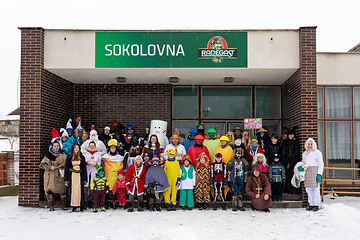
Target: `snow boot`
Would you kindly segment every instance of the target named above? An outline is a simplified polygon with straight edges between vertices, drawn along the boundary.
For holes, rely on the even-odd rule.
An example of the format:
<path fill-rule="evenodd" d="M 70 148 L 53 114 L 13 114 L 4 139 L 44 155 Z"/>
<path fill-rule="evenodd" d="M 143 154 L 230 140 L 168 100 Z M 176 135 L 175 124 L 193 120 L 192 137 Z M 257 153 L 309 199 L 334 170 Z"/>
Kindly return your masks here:
<path fill-rule="evenodd" d="M 245 211 L 245 208 L 241 205 L 237 208 L 241 211 Z"/>
<path fill-rule="evenodd" d="M 172 205 L 171 207 L 171 203 L 167 203 L 166 206 L 166 211 L 171 211 Z"/>
<path fill-rule="evenodd" d="M 140 201 L 138 203 L 138 210 L 139 212 L 143 212 L 144 211 L 143 207 L 143 203 L 144 202 Z"/>
<path fill-rule="evenodd" d="M 309 211 L 313 210 L 314 207 L 309 205 L 306 209 L 306 211 Z"/>
<path fill-rule="evenodd" d="M 174 205 L 175 204 L 171 204 L 171 211 L 176 211 L 176 204 Z"/>
<path fill-rule="evenodd" d="M 73 207 L 72 210 L 72 212 L 76 212 L 76 207 Z"/>
<path fill-rule="evenodd" d="M 97 208 L 93 208 L 93 212 L 96 213 L 98 212 Z"/>
<path fill-rule="evenodd" d="M 198 208 L 199 210 L 203 210 L 203 203 L 198 203 Z"/>
<path fill-rule="evenodd" d="M 129 207 L 127 211 L 128 212 L 133 212 L 133 202 L 129 202 Z"/>
<path fill-rule="evenodd" d="M 48 202 L 49 208 L 50 211 L 54 211 L 54 201 L 50 201 L 52 202 Z"/>
<path fill-rule="evenodd" d="M 227 209 L 226 206 L 226 202 L 223 202 L 222 205 L 222 210 L 226 210 Z"/>
<path fill-rule="evenodd" d="M 105 207 L 101 207 L 101 212 L 105 212 Z"/>
<path fill-rule="evenodd" d="M 154 205 L 150 205 L 150 210 L 151 212 L 155 211 L 155 206 Z"/>
<path fill-rule="evenodd" d="M 203 209 L 206 210 L 207 208 L 208 203 L 207 205 L 207 203 L 203 203 Z"/>
<path fill-rule="evenodd" d="M 213 204 L 213 210 L 217 210 L 217 203 L 215 201 Z"/>
<path fill-rule="evenodd" d="M 319 207 L 317 206 L 313 206 L 313 209 L 311 209 L 315 212 L 319 211 Z"/>
<path fill-rule="evenodd" d="M 156 211 L 161 212 L 161 208 L 159 204 L 156 204 Z"/>

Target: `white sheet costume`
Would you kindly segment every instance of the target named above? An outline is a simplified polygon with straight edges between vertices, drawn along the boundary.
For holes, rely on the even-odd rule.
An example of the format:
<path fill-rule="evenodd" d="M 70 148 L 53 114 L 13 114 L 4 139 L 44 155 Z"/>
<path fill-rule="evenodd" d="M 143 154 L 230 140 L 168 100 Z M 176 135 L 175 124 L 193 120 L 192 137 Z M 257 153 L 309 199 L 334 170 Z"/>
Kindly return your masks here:
<path fill-rule="evenodd" d="M 100 155 L 103 155 L 107 153 L 107 149 L 103 142 L 102 141 L 98 139 L 98 135 L 96 131 L 97 130 L 91 130 L 90 133 L 90 139 L 86 140 L 81 146 L 81 150 L 82 154 L 85 154 L 87 151 L 89 143 L 93 141 L 95 142 L 98 153 L 100 153 Z"/>

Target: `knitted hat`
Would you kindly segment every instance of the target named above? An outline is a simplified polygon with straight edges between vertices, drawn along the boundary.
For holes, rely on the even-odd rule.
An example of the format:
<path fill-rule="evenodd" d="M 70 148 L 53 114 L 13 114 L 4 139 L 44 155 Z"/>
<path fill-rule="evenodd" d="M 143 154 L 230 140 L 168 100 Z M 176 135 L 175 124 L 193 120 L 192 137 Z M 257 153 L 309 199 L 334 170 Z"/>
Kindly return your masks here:
<path fill-rule="evenodd" d="M 66 129 L 73 129 L 72 124 L 71 126 L 72 119 L 70 118 L 67 123 L 66 125 Z"/>
<path fill-rule="evenodd" d="M 125 175 L 123 170 L 119 170 L 117 174 L 117 175 L 121 175 L 119 174 L 124 175 Z"/>
<path fill-rule="evenodd" d="M 251 136 L 251 142 L 256 141 L 256 143 L 258 143 L 258 139 L 257 136 L 253 136 L 252 138 Z"/>
<path fill-rule="evenodd" d="M 58 132 L 54 127 L 52 130 L 52 138 L 51 142 L 54 143 L 56 141 L 60 140 L 60 136 Z"/>

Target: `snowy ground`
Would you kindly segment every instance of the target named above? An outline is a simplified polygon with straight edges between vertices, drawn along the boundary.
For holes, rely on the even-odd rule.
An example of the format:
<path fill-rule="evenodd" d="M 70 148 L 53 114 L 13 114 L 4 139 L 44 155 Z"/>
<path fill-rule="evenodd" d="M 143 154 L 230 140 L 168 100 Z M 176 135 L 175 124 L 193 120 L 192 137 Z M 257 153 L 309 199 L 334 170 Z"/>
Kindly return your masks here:
<path fill-rule="evenodd" d="M 51 212 L 46 209 L 17 207 L 17 197 L 0 197 L 0 204 L 0 236 L 0 240 L 15 239 L 23 240 L 48 238 L 53 239 L 163 239 L 171 240 L 176 239 L 222 239 L 226 240 L 243 239 L 300 239 L 310 234 L 306 239 L 359 239 L 360 205 L 360 198 L 352 197 L 340 197 L 334 200 L 327 197 L 319 212 L 308 212 L 303 209 L 271 209 L 271 213 L 258 212 L 248 209 L 244 212 L 233 212 L 229 209 L 225 211 L 221 210 L 215 211 L 211 210 L 201 211 L 197 210 L 187 211 L 178 210 L 174 212 L 163 211 L 154 213 L 149 211 L 128 213 L 120 210 L 108 210 L 104 213 L 93 213 L 89 210 L 82 213 L 58 210 Z"/>

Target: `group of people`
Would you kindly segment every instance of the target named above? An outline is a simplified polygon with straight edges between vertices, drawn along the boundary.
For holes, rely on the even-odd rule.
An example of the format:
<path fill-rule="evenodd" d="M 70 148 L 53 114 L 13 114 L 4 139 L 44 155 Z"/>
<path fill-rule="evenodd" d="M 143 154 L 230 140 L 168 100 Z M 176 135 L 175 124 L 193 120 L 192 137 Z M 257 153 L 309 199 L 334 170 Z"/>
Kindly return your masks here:
<path fill-rule="evenodd" d="M 50 211 L 54 211 L 54 202 L 56 195 L 60 195 L 62 209 L 72 208 L 74 212 L 78 207 L 82 211 L 89 207 L 95 212 L 102 211 L 109 207 L 124 209 L 128 198 L 127 212 L 133 212 L 135 197 L 138 201 L 138 211 L 144 211 L 144 199 L 150 211 L 161 211 L 161 200 L 164 199 L 167 211 L 175 211 L 178 198 L 179 208 L 193 210 L 196 201 L 199 210 L 206 209 L 211 201 L 214 211 L 219 207 L 226 211 L 226 200 L 232 200 L 232 211 L 244 211 L 243 200 L 245 192 L 251 201 L 252 209 L 269 212 L 273 201 L 281 201 L 283 192 L 297 193 L 298 189 L 290 184 L 294 169 L 301 176 L 305 176 L 305 186 L 309 196 L 309 210 L 318 211 L 320 202 L 319 178 L 321 182 L 323 162 L 321 152 L 317 150 L 315 140 L 309 139 L 305 145 L 306 150 L 303 155 L 303 163 L 299 165 L 300 155 L 300 146 L 293 129 L 279 139 L 275 133 L 269 137 L 268 130 L 262 128 L 251 138 L 248 132 L 244 132 L 238 127 L 222 136 L 218 135 L 215 129 L 209 128 L 206 135 L 203 124 L 189 130 L 189 136 L 185 139 L 177 127 L 164 148 L 155 133 L 143 138 L 138 136 L 133 125 L 129 124 L 125 127 L 116 121 L 110 126 L 105 127 L 101 136 L 95 131 L 96 125 L 92 124 L 88 133 L 81 126 L 81 116 L 75 116 L 75 125 L 70 118 L 65 129 L 61 129 L 62 136 L 53 128 L 49 151 L 40 163 L 40 168 L 44 170 L 44 189 Z"/>

